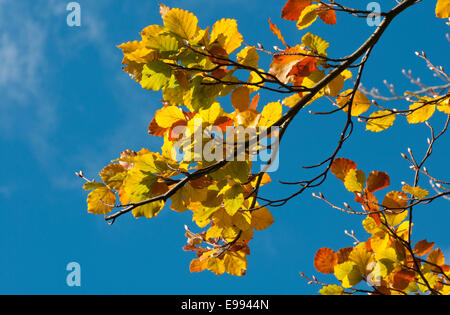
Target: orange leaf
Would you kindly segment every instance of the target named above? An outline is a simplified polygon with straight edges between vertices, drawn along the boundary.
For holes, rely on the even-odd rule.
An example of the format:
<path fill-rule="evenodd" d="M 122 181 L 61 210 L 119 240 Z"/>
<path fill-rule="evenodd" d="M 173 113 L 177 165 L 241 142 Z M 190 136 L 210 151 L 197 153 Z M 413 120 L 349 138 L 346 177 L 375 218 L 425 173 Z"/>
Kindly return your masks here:
<path fill-rule="evenodd" d="M 416 244 L 414 249 L 414 253 L 419 256 L 423 256 L 427 254 L 431 251 L 434 246 L 435 243 L 433 242 L 427 242 L 427 240 L 422 240 Z"/>
<path fill-rule="evenodd" d="M 321 20 L 327 24 L 331 25 L 335 25 L 337 22 L 336 18 L 336 14 L 334 10 L 330 9 L 321 10 L 326 6 L 321 6 L 317 11 L 318 15 Z"/>
<path fill-rule="evenodd" d="M 330 274 L 334 273 L 334 267 L 338 262 L 338 256 L 332 249 L 326 248 L 322 248 L 320 249 L 319 249 L 315 256 L 314 261 L 314 265 L 317 270 L 322 273 L 326 274 Z"/>
<path fill-rule="evenodd" d="M 352 247 L 345 247 L 347 248 L 342 248 L 338 250 L 337 254 L 338 258 L 338 264 L 339 264 L 343 263 L 347 261 L 351 252 L 352 252 L 354 248 Z"/>
<path fill-rule="evenodd" d="M 231 101 L 232 105 L 235 109 L 239 111 L 243 111 L 247 110 L 250 104 L 250 90 L 246 87 L 238 87 L 232 92 L 231 97 Z"/>
<path fill-rule="evenodd" d="M 298 21 L 299 18 L 301 14 L 304 9 L 312 4 L 312 0 L 289 0 L 285 5 L 283 8 L 282 13 L 282 18 L 287 20 L 294 21 Z"/>
<path fill-rule="evenodd" d="M 209 259 L 202 259 L 204 260 L 197 259 L 193 259 L 190 265 L 190 272 L 201 272 L 205 270 L 208 266 Z"/>
<path fill-rule="evenodd" d="M 444 265 L 445 261 L 445 258 L 442 252 L 439 248 L 438 248 L 430 252 L 430 253 L 427 258 L 427 261 L 438 266 L 440 266 Z"/>
<path fill-rule="evenodd" d="M 383 172 L 375 171 L 370 173 L 368 178 L 367 185 L 367 191 L 371 193 L 372 193 L 385 188 L 389 186 L 390 184 L 390 179 L 387 173 Z"/>
<path fill-rule="evenodd" d="M 398 290 L 405 290 L 409 285 L 409 284 L 415 280 L 415 272 L 410 270 L 401 270 L 394 275 L 393 280 L 393 287 Z"/>
<path fill-rule="evenodd" d="M 228 117 L 224 116 L 217 118 L 215 122 L 214 121 L 214 126 L 215 126 L 219 127 L 222 131 L 226 131 L 227 127 L 231 126 L 234 124 L 234 120 Z"/>
<path fill-rule="evenodd" d="M 260 97 L 260 94 L 258 94 L 254 96 L 252 100 L 249 108 L 255 110 L 256 110 Z"/>
<path fill-rule="evenodd" d="M 400 212 L 407 207 L 408 203 L 408 198 L 406 193 L 397 191 L 392 191 L 387 194 L 383 202 L 383 206 L 387 208 L 388 210 L 392 210 L 394 212 Z"/>
<path fill-rule="evenodd" d="M 153 119 L 150 123 L 148 129 L 148 133 L 155 136 L 162 137 L 164 136 L 165 132 L 168 129 L 160 127 L 156 122 L 155 118 L 153 118 Z"/>
<path fill-rule="evenodd" d="M 269 21 L 270 29 L 273 33 L 273 34 L 277 36 L 280 41 L 288 48 L 289 48 L 289 45 L 286 43 L 284 38 L 277 26 L 271 22 L 271 20 L 269 17 Z"/>
<path fill-rule="evenodd" d="M 317 65 L 317 59 L 313 57 L 306 57 L 292 67 L 291 72 L 290 70 L 289 75 L 293 75 L 297 78 L 301 78 L 308 77 L 313 72 L 317 70 L 318 70 Z"/>
<path fill-rule="evenodd" d="M 339 158 L 335 159 L 331 167 L 331 171 L 336 177 L 342 181 L 344 181 L 347 174 L 351 169 L 355 169 L 357 166 L 357 164 L 350 160 L 343 158 Z"/>

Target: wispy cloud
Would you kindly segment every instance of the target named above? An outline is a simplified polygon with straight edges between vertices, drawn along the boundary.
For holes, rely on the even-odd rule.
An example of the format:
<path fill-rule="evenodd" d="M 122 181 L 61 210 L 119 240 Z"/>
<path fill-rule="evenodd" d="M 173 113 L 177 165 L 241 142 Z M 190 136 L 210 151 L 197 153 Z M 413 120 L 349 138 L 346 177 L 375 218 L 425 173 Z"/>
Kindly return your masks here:
<path fill-rule="evenodd" d="M 84 45 L 90 45 L 95 44 L 99 51 L 108 53 L 108 49 L 103 49 L 106 44 L 103 34 L 105 27 L 95 4 L 88 3 L 90 10 L 84 15 L 83 26 L 68 39 L 62 39 L 59 33 L 65 28 L 66 10 L 67 1 L 55 0 L 39 0 L 31 2 L 10 1 L 0 0 L 0 69 L 0 93 L 2 97 L 0 104 L 0 140 L 28 146 L 40 164 L 45 168 L 51 167 L 53 157 L 57 155 L 58 149 L 51 144 L 51 137 L 58 131 L 59 115 L 62 108 L 57 102 L 61 96 L 56 95 L 49 82 L 48 78 L 54 65 L 51 56 L 58 58 L 63 58 L 77 53 L 75 48 L 82 49 Z M 69 41 L 75 41 L 83 44 L 71 45 Z"/>

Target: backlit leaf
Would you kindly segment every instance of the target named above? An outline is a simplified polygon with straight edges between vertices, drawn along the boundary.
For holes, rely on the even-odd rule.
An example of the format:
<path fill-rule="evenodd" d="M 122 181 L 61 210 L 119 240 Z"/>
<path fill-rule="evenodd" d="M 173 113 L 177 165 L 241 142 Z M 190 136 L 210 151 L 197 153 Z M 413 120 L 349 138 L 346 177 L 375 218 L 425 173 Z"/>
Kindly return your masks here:
<path fill-rule="evenodd" d="M 367 191 L 372 193 L 385 188 L 389 186 L 390 184 L 390 178 L 387 173 L 384 172 L 374 171 L 369 174 L 369 176 L 367 182 Z"/>
<path fill-rule="evenodd" d="M 268 209 L 266 208 L 262 208 L 252 212 L 252 216 L 251 227 L 256 230 L 264 230 L 266 229 L 274 223 L 274 219 L 272 215 Z"/>
<path fill-rule="evenodd" d="M 178 35 L 184 39 L 189 40 L 193 38 L 196 35 L 198 26 L 198 21 L 197 17 L 193 14 L 187 11 L 181 9 L 176 8 L 169 10 L 165 15 L 163 19 L 165 27 L 172 32 Z"/>
<path fill-rule="evenodd" d="M 434 104 L 424 105 L 424 103 L 415 103 L 411 105 L 409 109 L 414 111 L 407 116 L 407 121 L 411 124 L 423 123 L 432 117 L 436 109 L 436 107 Z"/>
<path fill-rule="evenodd" d="M 299 18 L 303 10 L 307 7 L 311 5 L 312 1 L 310 0 L 288 0 L 282 10 L 282 18 L 287 20 L 294 21 L 298 21 Z"/>
<path fill-rule="evenodd" d="M 437 3 L 435 12 L 437 17 L 440 18 L 449 18 L 450 16 L 450 0 L 438 0 Z"/>
<path fill-rule="evenodd" d="M 112 211 L 114 205 L 116 201 L 116 197 L 114 193 L 110 189 L 106 187 L 100 187 L 91 192 L 88 196 L 87 200 L 88 208 L 88 212 L 94 214 L 107 214 Z"/>
<path fill-rule="evenodd" d="M 365 94 L 359 91 L 356 91 L 354 96 L 351 115 L 356 117 L 361 115 L 367 111 L 371 107 L 371 103 Z M 353 90 L 349 90 L 342 92 L 336 101 L 339 106 L 342 107 L 344 112 L 348 112 L 349 108 L 349 104 Z"/>
<path fill-rule="evenodd" d="M 344 183 L 347 190 L 351 192 L 359 192 L 363 190 L 366 181 L 366 177 L 363 171 L 354 169 L 350 169 L 345 177 L 345 179 Z"/>
<path fill-rule="evenodd" d="M 370 115 L 371 119 L 367 121 L 366 128 L 368 130 L 374 132 L 378 132 L 383 131 L 392 127 L 396 119 L 396 115 L 391 113 L 390 111 L 377 111 Z"/>
<path fill-rule="evenodd" d="M 331 171 L 336 177 L 342 181 L 345 181 L 345 178 L 347 174 L 350 170 L 357 168 L 357 164 L 352 161 L 348 159 L 342 158 L 338 158 L 336 159 L 335 159 L 331 167 Z"/>
<path fill-rule="evenodd" d="M 314 265 L 317 270 L 322 273 L 326 274 L 330 274 L 334 273 L 334 268 L 335 266 L 338 262 L 338 257 L 336 253 L 331 249 L 327 248 L 322 248 L 317 251 L 317 252 L 314 259 Z"/>
<path fill-rule="evenodd" d="M 317 11 L 319 7 L 319 5 L 311 5 L 307 7 L 301 12 L 301 13 L 297 23 L 297 27 L 300 31 L 301 30 L 308 27 L 314 23 L 318 16 Z"/>
<path fill-rule="evenodd" d="M 355 286 L 359 283 L 361 282 L 362 278 L 361 272 L 359 271 L 359 267 L 352 261 L 348 261 L 346 262 L 335 266 L 334 271 L 336 278 L 342 282 L 342 286 L 345 288 L 351 288 Z"/>

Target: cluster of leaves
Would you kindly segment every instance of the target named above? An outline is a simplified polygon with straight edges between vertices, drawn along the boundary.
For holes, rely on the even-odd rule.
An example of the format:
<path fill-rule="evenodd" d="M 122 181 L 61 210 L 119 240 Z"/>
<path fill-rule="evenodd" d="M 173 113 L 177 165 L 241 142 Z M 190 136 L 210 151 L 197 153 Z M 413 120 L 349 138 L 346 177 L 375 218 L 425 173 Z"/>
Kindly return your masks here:
<path fill-rule="evenodd" d="M 445 295 L 450 294 L 450 266 L 445 265 L 445 259 L 441 250 L 437 248 L 433 250 L 434 243 L 423 240 L 415 244 L 413 249 L 410 244 L 411 225 L 408 218 L 410 202 L 419 202 L 428 196 L 429 192 L 417 186 L 413 188 L 405 183 L 401 191 L 391 191 L 386 194 L 380 205 L 374 193 L 390 186 L 390 179 L 387 173 L 375 171 L 370 173 L 366 181 L 366 176 L 353 161 L 341 158 L 333 163 L 331 171 L 339 179 L 343 181 L 347 190 L 355 194 L 355 201 L 361 204 L 367 215 L 362 224 L 365 230 L 371 236 L 364 242 L 356 241 L 354 247 L 348 247 L 340 249 L 336 252 L 328 248 L 322 248 L 315 254 L 314 265 L 319 272 L 327 274 L 334 274 L 342 285 L 326 285 L 319 292 L 324 295 L 347 294 L 358 292 L 355 288 L 362 281 L 366 282 L 373 290 L 373 294 L 384 294 L 439 293 Z"/>
<path fill-rule="evenodd" d="M 285 46 L 284 50 L 269 52 L 262 47 L 245 45 L 234 19 L 220 19 L 212 27 L 200 28 L 196 15 L 185 10 L 159 5 L 163 25 L 150 25 L 141 31 L 141 40 L 128 42 L 118 46 L 124 53 L 123 69 L 146 90 L 162 91 L 163 103 L 148 126 L 148 134 L 164 138 L 161 154 L 144 149 L 138 152 L 128 150 L 99 173 L 103 182 L 87 181 L 83 188 L 90 192 L 87 199 L 89 213 L 107 215 L 106 220 L 113 221 L 121 215 L 130 212 L 136 217 L 154 218 L 169 202 L 171 209 L 178 212 L 191 211 L 198 227 L 205 230 L 199 233 L 186 229 L 188 244 L 184 249 L 196 253 L 197 258 L 192 261 L 190 269 L 193 273 L 207 269 L 217 274 L 244 275 L 247 268 L 247 255 L 251 254 L 248 245 L 255 231 L 267 229 L 274 221 L 269 209 L 257 203 L 257 195 L 260 187 L 270 182 L 270 177 L 264 172 L 253 173 L 252 153 L 246 151 L 243 159 L 225 160 L 218 158 L 211 160 L 191 148 L 202 144 L 201 151 L 229 157 L 237 154 L 235 150 L 222 152 L 224 139 L 213 135 L 213 130 L 226 131 L 229 126 L 264 127 L 279 126 L 283 116 L 284 107 L 294 108 L 311 89 L 336 67 L 326 53 L 330 44 L 319 36 L 307 32 L 298 45 L 289 46 L 277 26 L 269 20 L 269 28 Z M 408 111 L 399 112 L 392 110 L 377 111 L 367 118 L 367 130 L 383 131 L 393 125 L 396 115 L 405 114 L 411 124 L 426 121 L 437 110 L 450 113 L 448 99 L 440 97 L 428 98 L 412 95 L 418 99 Z M 343 91 L 345 83 L 353 74 L 345 68 L 341 73 L 314 95 L 309 103 L 323 97 L 329 99 L 341 110 L 361 118 L 373 105 L 363 93 L 354 89 Z M 312 0 L 289 0 L 283 8 L 282 18 L 297 22 L 298 30 L 304 30 L 319 18 L 328 25 L 336 24 L 336 13 L 331 6 Z M 368 176 L 369 191 L 364 186 L 366 177 L 348 162 L 340 161 L 349 172 L 338 171 L 350 191 L 361 192 L 374 203 L 373 192 L 379 189 L 384 177 L 378 174 Z M 280 102 L 270 102 L 258 110 L 261 89 L 290 95 Z M 273 59 L 267 71 L 260 69 L 260 52 L 271 54 Z M 388 221 L 374 212 L 369 217 L 377 227 Z M 227 113 L 222 103 L 228 95 L 231 101 L 232 111 Z M 176 151 L 180 142 L 191 144 L 182 148 L 182 160 L 178 158 Z M 388 200 L 397 201 L 404 196 L 393 193 Z M 406 214 L 404 210 L 392 216 L 398 219 Z M 114 214 L 109 214 L 115 209 L 123 209 Z M 412 189 L 406 193 L 421 193 Z M 445 15 L 445 6 L 439 12 Z M 366 204 L 369 210 L 375 206 Z M 216 144 L 210 145 L 213 137 Z"/>

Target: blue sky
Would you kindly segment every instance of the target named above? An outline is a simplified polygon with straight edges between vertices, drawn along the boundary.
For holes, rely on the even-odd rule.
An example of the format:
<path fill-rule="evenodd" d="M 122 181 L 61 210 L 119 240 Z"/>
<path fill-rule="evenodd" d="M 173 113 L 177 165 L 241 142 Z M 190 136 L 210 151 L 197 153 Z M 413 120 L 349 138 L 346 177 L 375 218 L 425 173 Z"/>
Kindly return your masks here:
<path fill-rule="evenodd" d="M 146 134 L 146 127 L 160 104 L 160 95 L 143 90 L 121 70 L 122 55 L 115 45 L 139 38 L 139 32 L 147 25 L 161 23 L 156 1 L 109 1 L 103 0 L 79 1 L 82 11 L 82 27 L 69 28 L 66 23 L 66 1 L 56 0 L 20 1 L 0 0 L 0 163 L 0 253 L 0 293 L 43 293 L 78 294 L 102 293 L 183 294 L 288 294 L 317 293 L 318 287 L 309 286 L 299 275 L 300 270 L 309 275 L 313 273 L 313 257 L 317 249 L 325 246 L 335 249 L 351 246 L 352 240 L 343 234 L 345 229 L 354 230 L 362 240 L 367 236 L 361 229 L 361 218 L 339 213 L 311 197 L 311 190 L 281 208 L 274 209 L 275 224 L 266 231 L 257 232 L 252 243 L 247 277 L 216 276 L 210 273 L 190 274 L 188 268 L 192 255 L 181 250 L 185 242 L 183 224 L 194 226 L 188 213 L 180 215 L 166 208 L 155 220 L 136 220 L 129 216 L 123 217 L 112 227 L 106 225 L 103 218 L 86 213 L 86 194 L 74 172 L 81 169 L 91 178 L 123 150 L 147 148 L 157 151 L 160 147 L 160 141 Z M 424 50 L 435 64 L 448 66 L 449 47 L 445 35 L 449 30 L 444 21 L 434 18 L 434 1 L 427 0 L 408 11 L 394 22 L 374 51 L 363 78 L 364 86 L 377 87 L 386 94 L 382 81 L 387 78 L 399 91 L 415 89 L 401 73 L 401 69 L 412 69 L 414 74 L 430 85 L 440 84 L 427 70 L 423 62 L 413 55 L 415 50 Z M 300 168 L 326 158 L 334 147 L 346 118 L 341 113 L 328 117 L 310 116 L 306 112 L 300 114 L 291 126 L 282 144 L 279 172 L 273 175 L 274 183 L 263 191 L 264 196 L 277 198 L 287 195 L 292 188 L 276 184 L 277 180 L 299 180 L 311 174 Z M 422 155 L 426 147 L 427 129 L 424 125 L 410 126 L 400 119 L 393 129 L 379 134 L 367 133 L 363 124 L 356 124 L 355 133 L 339 155 L 354 159 L 363 171 L 380 170 L 390 172 L 393 189 L 399 190 L 401 181 L 411 182 L 413 174 L 399 154 L 410 147 Z M 199 0 L 167 0 L 165 4 L 195 12 L 204 28 L 222 17 L 236 18 L 247 43 L 261 42 L 266 47 L 279 44 L 268 28 L 267 19 L 272 17 L 290 43 L 299 42 L 303 33 L 296 30 L 295 23 L 281 20 L 280 14 L 284 1 L 232 0 L 225 2 Z M 340 57 L 348 55 L 363 42 L 373 30 L 363 20 L 338 14 L 338 25 L 331 27 L 318 22 L 309 30 L 331 42 L 329 56 Z M 436 241 L 450 259 L 450 240 L 448 236 L 448 201 L 437 201 L 430 206 L 418 208 L 415 226 L 416 240 L 426 239 Z M 427 167 L 443 179 L 449 179 L 448 157 L 450 153 L 448 134 L 439 143 Z M 338 180 L 331 176 L 319 190 L 338 204 L 353 199 Z M 82 267 L 82 287 L 70 289 L 66 284 L 66 265 L 74 260 Z M 436 126 L 443 125 L 443 114 L 438 114 L 430 121 Z M 383 11 L 395 5 L 395 1 L 389 0 L 382 3 Z M 277 95 L 263 95 L 263 101 L 277 100 Z M 318 103 L 315 110 L 330 108 L 329 105 Z M 323 281 L 334 281 L 332 277 L 320 276 Z M 361 1 L 349 1 L 349 5 L 357 4 Z M 421 186 L 430 188 L 424 181 Z"/>

